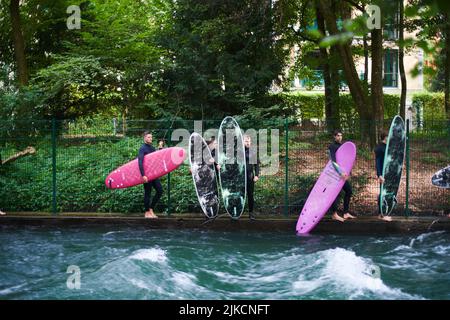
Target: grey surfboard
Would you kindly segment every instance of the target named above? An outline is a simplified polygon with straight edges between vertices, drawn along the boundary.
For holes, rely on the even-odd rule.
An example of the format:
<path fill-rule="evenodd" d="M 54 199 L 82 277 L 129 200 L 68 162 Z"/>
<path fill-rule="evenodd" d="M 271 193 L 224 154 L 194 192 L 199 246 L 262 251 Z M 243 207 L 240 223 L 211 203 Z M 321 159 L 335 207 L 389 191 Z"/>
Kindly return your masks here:
<path fill-rule="evenodd" d="M 234 118 L 230 117 L 225 117 L 222 122 L 219 129 L 218 142 L 218 163 L 220 166 L 219 175 L 223 204 L 228 214 L 234 219 L 238 219 L 242 214 L 245 206 L 246 196 L 246 181 L 247 177 L 246 173 L 245 154 L 243 136 L 240 127 Z"/>
<path fill-rule="evenodd" d="M 195 132 L 191 134 L 189 141 L 189 159 L 193 181 L 199 203 L 203 212 L 207 218 L 212 218 L 216 217 L 219 211 L 219 199 L 216 175 L 214 165 L 214 159 L 211 154 L 211 152 L 207 144 L 201 135 Z"/>
<path fill-rule="evenodd" d="M 386 148 L 382 174 L 385 180 L 380 189 L 380 209 L 382 214 L 389 215 L 394 208 L 397 202 L 397 194 L 401 178 L 404 159 L 405 154 L 406 138 L 405 124 L 402 118 L 397 115 L 392 121 L 389 132 Z"/>
<path fill-rule="evenodd" d="M 435 173 L 432 177 L 432 184 L 436 186 L 441 188 L 450 189 L 450 165 L 444 168 L 443 168 Z"/>

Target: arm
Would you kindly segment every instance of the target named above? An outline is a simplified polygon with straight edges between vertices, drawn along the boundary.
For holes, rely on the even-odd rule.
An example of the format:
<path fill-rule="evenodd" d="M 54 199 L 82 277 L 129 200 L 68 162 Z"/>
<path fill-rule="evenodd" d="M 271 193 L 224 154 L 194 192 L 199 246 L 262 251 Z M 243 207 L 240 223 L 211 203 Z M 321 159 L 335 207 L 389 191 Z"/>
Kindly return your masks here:
<path fill-rule="evenodd" d="M 260 168 L 259 166 L 260 162 L 258 158 L 256 165 L 255 163 L 255 176 L 258 177 L 259 177 L 260 172 Z"/>
<path fill-rule="evenodd" d="M 336 159 L 336 147 L 335 149 L 334 145 L 330 145 L 328 151 L 330 160 L 333 162 L 337 162 Z"/>
<path fill-rule="evenodd" d="M 145 176 L 145 174 L 143 164 L 143 160 L 145 155 L 144 152 L 143 148 L 140 148 L 138 156 L 138 160 L 139 168 L 141 175 L 141 176 Z"/>
<path fill-rule="evenodd" d="M 336 150 L 330 146 L 328 151 L 329 159 L 331 160 L 333 167 L 338 174 L 340 175 L 344 174 L 343 173 L 336 161 Z"/>

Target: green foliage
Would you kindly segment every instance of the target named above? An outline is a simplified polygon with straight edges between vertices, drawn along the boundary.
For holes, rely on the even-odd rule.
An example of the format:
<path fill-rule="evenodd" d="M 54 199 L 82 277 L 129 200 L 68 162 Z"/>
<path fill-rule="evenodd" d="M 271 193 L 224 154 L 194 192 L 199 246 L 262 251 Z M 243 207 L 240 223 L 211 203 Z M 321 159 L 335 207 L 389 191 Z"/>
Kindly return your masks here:
<path fill-rule="evenodd" d="M 158 42 L 169 54 L 165 56 L 164 65 L 163 85 L 167 93 L 165 104 L 170 110 L 176 108 L 176 114 L 197 118 L 221 116 L 227 114 L 238 114 L 252 105 L 257 105 L 266 94 L 272 83 L 283 70 L 284 61 L 288 52 L 281 41 L 275 41 L 278 35 L 274 33 L 272 12 L 266 3 L 257 5 L 252 1 L 233 0 L 233 1 L 182 0 L 173 3 L 174 16 L 171 24 L 162 29 Z"/>
<path fill-rule="evenodd" d="M 87 56 L 54 56 L 55 62 L 48 67 L 39 71 L 32 81 L 33 85 L 38 88 L 44 97 L 44 107 L 41 112 L 45 116 L 49 117 L 53 116 L 59 119 L 73 118 L 98 112 L 105 106 L 105 102 L 114 97 L 114 93 L 109 93 L 106 84 L 108 80 L 108 71 L 101 66 L 99 59 Z"/>
<path fill-rule="evenodd" d="M 412 105 L 415 110 L 417 117 L 416 121 L 420 122 L 425 121 L 445 120 L 446 118 L 444 100 L 444 93 L 440 92 L 436 93 L 429 93 L 426 92 L 422 93 L 417 93 L 413 95 Z"/>
<path fill-rule="evenodd" d="M 283 93 L 272 96 L 269 101 L 273 103 L 267 107 L 253 108 L 248 110 L 245 114 L 252 113 L 261 118 L 267 118 L 281 114 L 287 117 L 294 117 L 302 119 L 313 119 L 324 120 L 325 116 L 324 110 L 325 106 L 325 98 L 323 93 Z M 339 94 L 341 122 L 345 127 L 352 127 L 359 118 L 352 98 L 350 94 Z M 394 94 L 384 94 L 385 112 L 385 119 L 392 119 L 398 113 L 398 109 L 400 97 Z"/>
<path fill-rule="evenodd" d="M 283 103 L 288 106 L 289 109 L 294 110 L 297 116 L 303 119 L 313 119 L 311 118 L 322 119 L 324 116 L 324 94 L 282 94 Z"/>

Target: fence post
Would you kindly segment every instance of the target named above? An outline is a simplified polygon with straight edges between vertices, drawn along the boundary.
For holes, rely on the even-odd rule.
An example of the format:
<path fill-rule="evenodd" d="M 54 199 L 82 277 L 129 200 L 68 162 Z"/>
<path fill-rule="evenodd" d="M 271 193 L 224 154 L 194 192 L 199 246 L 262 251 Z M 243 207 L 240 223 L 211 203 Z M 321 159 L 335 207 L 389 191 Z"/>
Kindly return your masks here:
<path fill-rule="evenodd" d="M 410 165 L 409 161 L 410 157 L 409 134 L 410 120 L 406 118 L 406 160 L 405 158 L 406 166 L 406 184 L 405 205 L 405 215 L 408 216 L 410 215 L 409 208 L 409 179 Z"/>
<path fill-rule="evenodd" d="M 51 134 L 52 148 L 52 215 L 56 215 L 57 210 L 56 201 L 57 188 L 56 179 L 56 121 L 54 117 L 52 119 L 52 130 Z"/>
<path fill-rule="evenodd" d="M 115 118 L 113 118 L 113 136 L 115 137 L 117 133 L 117 119 Z"/>
<path fill-rule="evenodd" d="M 289 150 L 288 143 L 289 139 L 288 120 L 286 117 L 285 122 L 285 194 L 284 215 L 287 216 L 289 212 L 288 210 L 289 206 L 289 197 L 288 192 L 289 188 L 288 177 L 288 161 L 289 157 L 288 154 Z"/>

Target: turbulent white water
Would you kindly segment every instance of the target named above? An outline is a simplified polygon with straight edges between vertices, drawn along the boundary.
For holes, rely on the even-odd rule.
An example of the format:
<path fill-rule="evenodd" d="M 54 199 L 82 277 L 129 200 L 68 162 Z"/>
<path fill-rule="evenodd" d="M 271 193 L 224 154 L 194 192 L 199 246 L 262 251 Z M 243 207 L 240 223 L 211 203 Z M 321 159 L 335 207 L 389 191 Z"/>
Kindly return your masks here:
<path fill-rule="evenodd" d="M 411 237 L 385 237 L 317 236 L 301 238 L 291 235 L 270 233 L 258 234 L 163 230 L 138 230 L 127 228 L 116 230 L 94 229 L 3 228 L 0 237 L 0 258 L 5 268 L 0 269 L 0 299 L 225 299 L 450 299 L 450 235 L 439 231 Z M 66 284 L 68 277 L 67 268 L 70 264 L 80 267 L 80 289 L 69 289 Z"/>

